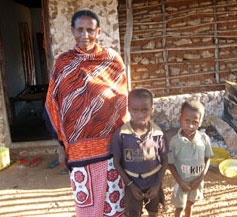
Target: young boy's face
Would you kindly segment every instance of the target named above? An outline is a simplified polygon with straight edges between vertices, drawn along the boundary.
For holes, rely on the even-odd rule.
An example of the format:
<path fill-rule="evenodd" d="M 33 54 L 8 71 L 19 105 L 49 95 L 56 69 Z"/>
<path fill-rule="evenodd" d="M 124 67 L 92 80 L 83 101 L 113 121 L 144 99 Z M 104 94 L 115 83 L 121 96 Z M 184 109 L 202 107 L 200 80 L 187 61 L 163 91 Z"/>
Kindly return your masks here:
<path fill-rule="evenodd" d="M 199 127 L 201 120 L 201 115 L 200 113 L 187 108 L 185 108 L 182 113 L 180 117 L 180 121 L 182 129 L 182 135 L 191 140 L 194 136 L 196 132 Z"/>
<path fill-rule="evenodd" d="M 128 110 L 130 114 L 131 118 L 132 123 L 138 126 L 143 126 L 147 124 L 150 120 L 152 112 L 152 104 L 150 99 L 148 98 L 142 98 L 134 97 L 130 99 L 128 105 Z"/>

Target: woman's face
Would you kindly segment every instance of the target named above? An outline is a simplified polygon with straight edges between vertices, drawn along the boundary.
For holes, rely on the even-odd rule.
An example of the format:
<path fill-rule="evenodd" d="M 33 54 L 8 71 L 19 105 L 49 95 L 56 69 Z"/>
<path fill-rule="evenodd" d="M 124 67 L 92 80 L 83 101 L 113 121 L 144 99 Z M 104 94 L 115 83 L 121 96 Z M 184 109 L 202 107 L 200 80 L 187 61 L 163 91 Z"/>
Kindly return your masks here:
<path fill-rule="evenodd" d="M 92 18 L 88 16 L 81 16 L 75 20 L 74 25 L 72 28 L 72 32 L 79 48 L 83 51 L 89 53 L 93 52 L 95 43 L 96 42 L 96 38 L 100 35 L 101 31 L 99 27 L 97 27 L 97 23 L 96 19 Z"/>

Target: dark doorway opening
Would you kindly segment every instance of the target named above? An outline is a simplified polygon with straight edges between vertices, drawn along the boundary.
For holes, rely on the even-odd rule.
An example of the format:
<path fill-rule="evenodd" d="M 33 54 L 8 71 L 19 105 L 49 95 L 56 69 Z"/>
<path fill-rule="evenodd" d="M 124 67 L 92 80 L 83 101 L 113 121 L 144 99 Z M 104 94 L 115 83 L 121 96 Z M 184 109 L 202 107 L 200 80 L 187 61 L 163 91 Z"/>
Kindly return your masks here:
<path fill-rule="evenodd" d="M 21 142 L 45 140 L 50 140 L 52 137 L 46 125 L 44 104 L 48 86 L 48 73 L 46 59 L 46 55 L 44 43 L 44 30 L 41 4 L 41 0 L 18 0 L 8 1 L 4 0 L 1 5 L 5 8 L 13 8 L 17 15 L 7 17 L 7 13 L 1 16 L 9 23 L 3 24 L 6 26 L 2 26 L 4 37 L 3 43 L 6 50 L 6 54 L 5 52 L 7 69 L 6 71 L 7 79 L 4 81 L 7 87 L 6 92 L 7 100 L 9 105 L 7 109 L 8 115 L 9 128 L 12 142 Z M 32 40 L 31 48 L 33 52 L 32 58 L 34 62 L 33 67 L 26 73 L 25 70 L 25 63 L 29 63 L 29 59 L 22 50 L 28 47 L 27 42 Z M 29 40 L 21 40 L 25 33 L 21 33 L 20 24 L 27 24 L 29 28 L 30 37 L 28 36 Z M 16 50 L 9 51 L 7 48 L 10 44 Z M 32 76 L 34 78 L 34 82 L 27 82 L 28 80 L 32 80 Z M 11 25 L 16 28 L 6 28 Z M 30 79 L 26 79 L 26 74 L 29 77 L 30 75 Z"/>

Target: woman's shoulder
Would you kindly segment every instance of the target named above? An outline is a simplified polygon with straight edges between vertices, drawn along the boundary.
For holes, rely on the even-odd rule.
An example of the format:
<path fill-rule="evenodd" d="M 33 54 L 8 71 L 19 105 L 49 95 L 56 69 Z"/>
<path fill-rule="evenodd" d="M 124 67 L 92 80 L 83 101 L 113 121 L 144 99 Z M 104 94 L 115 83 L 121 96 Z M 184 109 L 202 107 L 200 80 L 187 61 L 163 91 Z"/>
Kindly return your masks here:
<path fill-rule="evenodd" d="M 75 56 L 76 54 L 74 50 L 71 49 L 62 53 L 57 57 L 56 61 L 60 60 L 60 61 L 64 60 L 69 59 Z"/>
<path fill-rule="evenodd" d="M 119 60 L 120 62 L 124 62 L 122 60 L 121 54 L 120 56 L 119 52 L 114 49 L 110 47 L 106 47 L 102 46 L 101 45 L 102 53 L 106 53 L 107 54 L 107 58 L 115 59 L 115 58 Z"/>

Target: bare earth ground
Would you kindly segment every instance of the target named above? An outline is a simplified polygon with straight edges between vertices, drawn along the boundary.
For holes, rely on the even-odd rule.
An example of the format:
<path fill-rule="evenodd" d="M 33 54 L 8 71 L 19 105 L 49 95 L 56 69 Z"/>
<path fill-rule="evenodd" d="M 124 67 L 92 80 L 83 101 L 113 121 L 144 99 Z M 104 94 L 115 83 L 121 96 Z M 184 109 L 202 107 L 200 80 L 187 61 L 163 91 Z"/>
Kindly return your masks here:
<path fill-rule="evenodd" d="M 52 169 L 48 169 L 47 166 L 55 156 L 45 156 L 40 164 L 36 167 L 32 168 L 14 163 L 6 169 L 0 171 L 0 217 L 27 217 L 32 216 L 55 217 L 71 217 L 75 216 L 73 199 L 68 175 L 61 175 L 57 173 L 61 170 L 60 165 Z M 211 217 L 237 216 L 237 179 L 229 179 L 222 176 L 217 169 L 211 167 L 206 178 L 204 193 L 204 199 L 195 205 L 193 216 L 198 217 L 213 216 Z M 167 203 L 167 210 L 158 214 L 165 217 L 173 216 L 174 208 L 170 203 L 171 195 L 173 188 L 173 179 L 169 171 L 167 171 L 163 182 L 165 195 Z"/>

